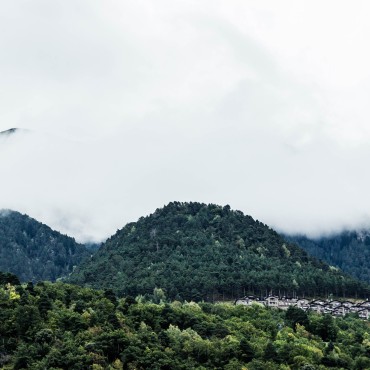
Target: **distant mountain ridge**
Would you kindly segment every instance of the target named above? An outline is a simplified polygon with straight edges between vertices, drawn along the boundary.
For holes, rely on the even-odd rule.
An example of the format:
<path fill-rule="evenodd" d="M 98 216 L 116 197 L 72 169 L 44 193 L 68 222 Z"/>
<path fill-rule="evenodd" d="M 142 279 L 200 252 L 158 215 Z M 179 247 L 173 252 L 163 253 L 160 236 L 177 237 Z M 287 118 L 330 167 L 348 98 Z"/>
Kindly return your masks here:
<path fill-rule="evenodd" d="M 4 136 L 8 136 L 16 133 L 20 131 L 28 131 L 28 130 L 17 128 L 11 128 L 0 132 L 0 135 Z"/>
<path fill-rule="evenodd" d="M 72 238 L 62 234 L 26 215 L 10 210 L 2 210 L 0 213 L 0 270 L 15 274 L 19 277 L 21 281 L 32 281 L 47 280 L 54 281 L 59 278 L 65 277 L 71 273 L 74 267 L 92 254 L 83 245 L 79 244 Z"/>
<path fill-rule="evenodd" d="M 136 222 L 130 223 L 106 241 L 95 255 L 76 269 L 70 278 L 70 282 L 98 288 L 111 288 L 120 295 L 152 294 L 154 288 L 163 288 L 170 298 L 199 300 L 232 299 L 242 296 L 249 292 L 258 295 L 273 293 L 281 295 L 324 296 L 329 294 L 348 296 L 367 296 L 370 288 L 310 256 L 302 249 L 294 244 L 287 242 L 277 233 L 262 223 L 238 211 L 212 204 L 172 202 L 147 217 L 142 217 Z"/>
<path fill-rule="evenodd" d="M 339 233 L 318 238 L 312 238 L 302 235 L 284 235 L 285 239 L 289 241 L 297 244 L 304 249 L 311 255 L 324 261 L 331 265 L 339 268 L 351 275 L 363 281 L 370 283 L 370 230 L 348 231 L 348 230 Z"/>

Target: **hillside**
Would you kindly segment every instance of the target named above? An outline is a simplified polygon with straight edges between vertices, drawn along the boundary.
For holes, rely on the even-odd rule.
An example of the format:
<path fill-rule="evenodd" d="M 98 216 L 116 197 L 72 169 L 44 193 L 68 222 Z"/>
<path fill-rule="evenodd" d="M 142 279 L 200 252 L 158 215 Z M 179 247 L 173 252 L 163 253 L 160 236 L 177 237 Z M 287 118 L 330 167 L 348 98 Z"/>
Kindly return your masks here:
<path fill-rule="evenodd" d="M 208 205 L 197 203 L 186 203 L 174 202 L 148 216 L 140 218 L 137 222 L 128 224 L 108 240 L 93 257 L 75 270 L 71 277 L 71 282 L 98 288 L 111 288 L 120 295 L 152 294 L 154 287 L 163 288 L 170 298 L 214 301 L 220 299 L 233 299 L 249 293 L 263 296 L 272 293 L 282 295 L 301 295 L 312 296 L 332 294 L 338 296 L 366 296 L 369 292 L 368 287 L 321 262 L 311 257 L 299 247 L 286 241 L 269 227 L 238 211 L 232 211 L 229 206 Z"/>
<path fill-rule="evenodd" d="M 1 211 L 0 216 L 0 270 L 10 272 L 15 274 L 23 281 L 32 281 L 47 280 L 54 281 L 58 278 L 63 277 L 71 273 L 73 267 L 91 254 L 84 246 L 77 243 L 74 239 L 54 231 L 49 227 L 35 220 L 28 216 L 12 211 Z"/>
<path fill-rule="evenodd" d="M 35 285 L 30 284 L 18 286 L 16 277 L 0 273 L 0 368 L 5 369 L 159 369 L 248 369 L 252 370 L 269 369 L 370 369 L 369 342 L 370 332 L 369 323 L 351 315 L 335 319 L 328 315 L 317 315 L 292 307 L 286 311 L 265 308 L 257 304 L 249 307 L 226 304 L 168 302 L 155 294 L 150 301 L 128 297 L 118 299 L 109 291 L 98 291 L 61 283 L 40 282 Z"/>
<path fill-rule="evenodd" d="M 351 275 L 359 279 L 370 283 L 370 233 L 367 231 L 343 231 L 341 233 L 314 239 L 301 235 L 285 236 L 286 239 L 297 244 L 304 249 L 311 255 L 325 261 L 330 265 L 336 266 Z"/>

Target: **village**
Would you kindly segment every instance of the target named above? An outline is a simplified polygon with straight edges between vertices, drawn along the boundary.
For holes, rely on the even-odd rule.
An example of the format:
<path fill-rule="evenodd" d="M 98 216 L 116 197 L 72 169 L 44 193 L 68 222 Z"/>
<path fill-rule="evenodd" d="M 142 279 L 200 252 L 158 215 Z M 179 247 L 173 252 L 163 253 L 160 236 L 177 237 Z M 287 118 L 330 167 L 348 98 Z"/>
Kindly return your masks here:
<path fill-rule="evenodd" d="M 370 316 L 370 300 L 356 302 L 348 300 L 343 301 L 330 299 L 325 300 L 323 299 L 318 299 L 310 300 L 303 298 L 290 298 L 274 296 L 273 295 L 261 299 L 254 296 L 247 296 L 236 300 L 234 304 L 251 305 L 254 303 L 258 303 L 268 307 L 278 308 L 286 311 L 290 306 L 294 306 L 306 311 L 311 311 L 323 314 L 330 314 L 335 317 L 344 316 L 347 314 L 352 313 L 358 314 L 359 318 L 368 320 Z"/>

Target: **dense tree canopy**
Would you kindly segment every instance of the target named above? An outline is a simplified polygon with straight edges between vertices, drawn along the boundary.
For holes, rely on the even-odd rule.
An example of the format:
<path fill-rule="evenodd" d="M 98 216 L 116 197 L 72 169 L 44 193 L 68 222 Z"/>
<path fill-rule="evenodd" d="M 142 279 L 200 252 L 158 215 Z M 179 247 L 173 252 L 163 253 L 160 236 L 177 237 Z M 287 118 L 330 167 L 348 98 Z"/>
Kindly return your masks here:
<path fill-rule="evenodd" d="M 297 244 L 304 249 L 311 255 L 325 261 L 329 264 L 339 268 L 356 278 L 370 283 L 370 235 L 368 231 L 356 232 L 358 231 L 344 231 L 338 234 L 313 239 L 302 235 L 285 236 L 286 239 Z"/>
<path fill-rule="evenodd" d="M 134 295 L 152 293 L 154 288 L 162 288 L 171 299 L 202 300 L 210 301 L 235 298 L 250 293 L 263 296 L 269 293 L 284 295 L 316 296 L 332 294 L 338 296 L 367 296 L 369 292 L 368 286 L 355 280 L 311 257 L 299 247 L 286 241 L 269 227 L 238 211 L 232 211 L 229 206 L 223 207 L 198 203 L 187 203 L 173 202 L 149 216 L 140 218 L 138 222 L 128 224 L 109 239 L 92 258 L 77 268 L 71 278 L 71 282 L 98 288 L 110 288 L 120 295 Z"/>
<path fill-rule="evenodd" d="M 80 263 L 83 259 L 89 257 L 90 253 L 84 246 L 77 243 L 74 239 L 54 231 L 47 226 L 25 215 L 12 211 L 0 211 L 0 270 L 7 271 L 15 274 L 23 281 L 32 281 L 47 280 L 54 281 L 58 278 L 66 276 L 73 271 L 73 267 Z"/>
<path fill-rule="evenodd" d="M 0 286 L 0 367 L 4 369 L 71 369 L 75 370 L 90 369 L 100 370 L 105 369 L 226 369 L 233 370 L 246 368 L 250 370 L 267 369 L 347 369 L 360 370 L 370 368 L 370 323 L 359 319 L 354 315 L 334 319 L 330 316 L 303 312 L 299 309 L 284 311 L 266 308 L 258 304 L 248 307 L 240 305 L 168 301 L 162 290 L 158 289 L 145 299 L 141 296 L 135 298 L 128 296 L 119 299 L 110 291 L 97 291 L 67 284 L 46 282 L 35 284 L 13 285 L 7 281 L 17 282 L 9 276 Z"/>

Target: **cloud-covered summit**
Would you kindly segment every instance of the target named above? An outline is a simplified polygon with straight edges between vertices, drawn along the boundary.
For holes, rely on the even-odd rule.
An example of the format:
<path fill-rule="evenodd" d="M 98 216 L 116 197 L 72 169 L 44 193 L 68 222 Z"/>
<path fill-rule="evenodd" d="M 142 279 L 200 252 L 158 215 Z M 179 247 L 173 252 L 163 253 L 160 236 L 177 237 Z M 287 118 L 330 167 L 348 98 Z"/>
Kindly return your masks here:
<path fill-rule="evenodd" d="M 0 34 L 0 44 L 6 52 L 0 60 L 0 93 L 2 97 L 0 112 L 0 132 L 15 127 L 28 128 L 6 138 L 0 134 L 0 207 L 22 211 L 80 239 L 103 239 L 125 224 L 173 200 L 210 202 L 230 205 L 285 231 L 320 233 L 342 228 L 369 226 L 370 201 L 367 196 L 370 180 L 366 170 L 370 157 L 369 100 L 370 84 L 368 67 L 370 60 L 367 44 L 370 28 L 367 19 L 369 4 L 361 1 L 351 5 L 339 2 L 267 1 L 252 2 L 178 1 L 161 0 L 155 3 L 143 0 L 132 3 L 109 0 L 102 3 L 37 0 L 31 4 L 26 1 L 6 3 L 0 16 L 0 22 L 7 31 Z"/>

